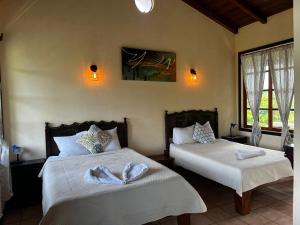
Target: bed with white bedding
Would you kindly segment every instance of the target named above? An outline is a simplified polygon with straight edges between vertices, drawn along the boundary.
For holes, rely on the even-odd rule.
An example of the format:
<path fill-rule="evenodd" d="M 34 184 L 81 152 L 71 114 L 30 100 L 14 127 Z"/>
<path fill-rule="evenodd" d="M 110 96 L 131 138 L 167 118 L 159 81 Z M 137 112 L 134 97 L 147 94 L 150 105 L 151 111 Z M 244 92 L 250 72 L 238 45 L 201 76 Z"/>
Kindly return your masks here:
<path fill-rule="evenodd" d="M 189 216 L 190 213 L 200 213 L 206 211 L 206 207 L 203 201 L 195 189 L 182 177 L 176 173 L 156 162 L 138 153 L 131 149 L 127 148 L 127 125 L 125 119 L 124 123 L 110 122 L 87 122 L 79 124 L 63 125 L 56 127 L 52 127 L 46 123 L 46 149 L 48 158 L 40 174 L 43 180 L 43 212 L 44 216 L 40 224 L 43 225 L 83 225 L 139 225 L 160 219 L 171 215 L 178 216 L 178 224 L 189 225 L 190 221 Z M 114 151 L 108 151 L 103 153 L 71 156 L 58 156 L 59 151 L 52 137 L 73 135 L 87 129 L 91 124 L 95 124 L 103 130 L 107 130 L 117 127 L 118 136 L 122 149 Z M 85 175 L 88 170 L 100 165 L 106 166 L 114 174 L 120 176 L 125 166 L 128 162 L 137 163 L 145 163 L 149 168 L 146 174 L 138 180 L 123 185 L 90 183 L 86 181 Z"/>
<path fill-rule="evenodd" d="M 187 213 L 198 213 L 206 211 L 206 207 L 196 190 L 179 175 L 158 163 L 130 149 L 127 148 L 122 150 L 90 155 L 63 157 L 55 156 L 48 159 L 41 173 L 43 180 L 43 210 L 44 216 L 40 225 L 50 225 L 55 224 L 66 225 L 70 224 L 75 225 L 94 225 L 98 224 L 109 225 L 138 225 L 157 220 L 170 215 L 176 216 Z M 149 170 L 144 177 L 127 185 L 99 184 L 87 184 L 84 179 L 84 175 L 87 170 L 100 164 L 108 167 L 114 174 L 120 174 L 127 162 L 141 163 L 145 163 L 149 166 Z"/>
<path fill-rule="evenodd" d="M 289 160 L 284 156 L 284 152 L 273 150 L 260 148 L 228 141 L 223 139 L 217 139 L 215 143 L 211 144 L 198 144 L 200 143 L 178 145 L 174 144 L 170 144 L 170 154 L 175 160 L 175 164 L 192 171 L 207 178 L 234 189 L 238 195 L 242 196 L 243 193 L 253 189 L 261 185 L 279 180 L 293 175 L 293 171 Z M 266 153 L 266 155 L 243 160 L 238 160 L 235 154 L 237 150 L 242 150 L 245 149 L 247 150 L 252 149 L 263 149 Z"/>
<path fill-rule="evenodd" d="M 229 187 L 235 190 L 235 201 L 237 211 L 241 214 L 248 214 L 250 211 L 250 206 L 251 190 L 261 185 L 276 181 L 282 178 L 293 176 L 293 171 L 289 160 L 285 158 L 283 152 L 246 145 L 231 142 L 221 139 L 214 139 L 218 137 L 218 113 L 216 108 L 214 111 L 193 110 L 171 113 L 165 112 L 166 150 L 166 154 L 170 154 L 175 160 L 175 164 L 210 179 Z M 239 160 L 236 154 L 239 156 L 241 151 L 244 155 L 260 152 L 265 153 L 261 156 Z"/>

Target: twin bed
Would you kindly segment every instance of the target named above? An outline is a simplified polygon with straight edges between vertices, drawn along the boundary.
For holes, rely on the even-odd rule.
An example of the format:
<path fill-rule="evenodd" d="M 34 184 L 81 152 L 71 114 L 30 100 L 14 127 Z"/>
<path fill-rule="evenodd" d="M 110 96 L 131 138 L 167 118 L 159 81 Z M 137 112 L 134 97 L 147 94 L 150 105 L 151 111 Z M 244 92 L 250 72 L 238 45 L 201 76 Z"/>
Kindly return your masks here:
<path fill-rule="evenodd" d="M 41 172 L 43 179 L 43 210 L 44 216 L 40 224 L 45 225 L 59 224 L 64 225 L 70 224 L 74 225 L 78 224 L 133 225 L 139 225 L 158 220 L 171 215 L 177 216 L 178 225 L 190 225 L 189 213 L 201 213 L 207 210 L 205 204 L 197 192 L 186 180 L 176 173 L 154 161 L 128 148 L 127 131 L 127 123 L 125 118 L 124 122 L 93 122 L 77 123 L 52 127 L 47 122 L 45 131 L 46 137 L 46 150 L 48 159 Z M 214 181 L 218 182 L 235 190 L 235 199 L 237 211 L 242 214 L 250 213 L 250 202 L 251 190 L 263 184 L 269 183 L 287 177 L 292 176 L 293 172 L 289 161 L 284 157 L 282 152 L 265 149 L 266 156 L 238 161 L 233 153 L 240 149 L 251 149 L 256 147 L 248 146 L 219 139 L 214 144 L 187 144 L 177 145 L 172 143 L 173 128 L 190 126 L 198 122 L 203 124 L 209 121 L 216 137 L 218 137 L 218 115 L 217 110 L 213 111 L 192 110 L 178 113 L 165 113 L 166 141 L 166 154 L 170 154 L 175 160 L 175 164 Z M 53 138 L 59 136 L 69 136 L 88 129 L 94 124 L 104 131 L 117 127 L 117 132 L 122 150 L 87 155 L 63 157 L 58 156 L 59 150 Z M 84 181 L 84 175 L 87 170 L 100 164 L 110 168 L 113 173 L 120 174 L 127 162 L 146 163 L 149 167 L 149 171 L 144 177 L 129 184 L 123 185 L 110 185 L 88 184 Z"/>

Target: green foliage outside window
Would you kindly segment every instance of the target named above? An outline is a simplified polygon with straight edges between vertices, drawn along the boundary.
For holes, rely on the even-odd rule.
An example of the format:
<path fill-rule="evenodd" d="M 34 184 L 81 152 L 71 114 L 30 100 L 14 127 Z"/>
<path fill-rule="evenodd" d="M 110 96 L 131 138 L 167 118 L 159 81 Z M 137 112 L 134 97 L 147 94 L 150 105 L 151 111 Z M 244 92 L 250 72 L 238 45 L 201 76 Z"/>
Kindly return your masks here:
<path fill-rule="evenodd" d="M 269 103 L 268 91 L 264 91 L 262 96 L 261 103 L 260 107 L 261 109 L 259 113 L 259 123 L 261 127 L 270 127 L 268 123 L 269 123 L 268 105 Z M 277 128 L 281 128 L 282 126 L 280 115 L 277 106 L 278 108 L 277 103 L 275 95 L 273 90 L 272 103 L 273 107 L 272 111 L 273 115 L 273 122 L 272 127 Z M 294 118 L 295 112 L 293 111 L 294 109 L 294 98 L 293 101 L 289 118 L 289 123 L 290 129 L 294 130 Z M 251 126 L 252 125 L 253 125 L 254 120 L 250 109 L 248 101 L 247 102 L 247 125 Z"/>

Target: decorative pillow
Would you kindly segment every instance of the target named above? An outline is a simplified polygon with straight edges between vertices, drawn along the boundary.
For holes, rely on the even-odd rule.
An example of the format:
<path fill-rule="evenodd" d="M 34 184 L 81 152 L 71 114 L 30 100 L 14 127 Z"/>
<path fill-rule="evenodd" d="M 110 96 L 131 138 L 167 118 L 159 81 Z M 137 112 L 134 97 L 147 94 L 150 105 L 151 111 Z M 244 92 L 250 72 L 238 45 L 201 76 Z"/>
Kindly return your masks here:
<path fill-rule="evenodd" d="M 84 134 L 81 138 L 76 141 L 83 146 L 90 152 L 93 154 L 99 153 L 104 151 L 104 146 L 105 146 L 110 142 L 111 138 L 111 136 L 107 133 L 99 129 L 97 126 L 93 125 L 92 125 L 86 134 Z"/>
<path fill-rule="evenodd" d="M 60 152 L 59 156 L 65 157 L 69 156 L 80 155 L 85 155 L 89 154 L 89 151 L 84 147 L 76 142 L 76 141 L 84 135 L 88 131 L 84 131 L 76 134 L 77 135 L 70 136 L 54 137 L 54 140 L 57 145 Z"/>
<path fill-rule="evenodd" d="M 96 136 L 98 136 L 99 141 L 102 146 L 105 147 L 111 140 L 112 139 L 110 134 L 109 134 L 105 131 L 103 131 L 95 125 L 91 125 L 91 126 L 89 130 L 90 133 Z"/>
<path fill-rule="evenodd" d="M 172 140 L 174 144 L 186 144 L 195 143 L 195 140 L 193 140 L 194 126 L 196 125 L 191 125 L 193 126 L 190 126 L 182 128 L 176 128 L 178 127 L 173 128 L 173 140 Z"/>
<path fill-rule="evenodd" d="M 202 125 L 197 122 L 196 123 L 194 129 L 193 136 L 193 140 L 194 140 L 200 143 L 205 144 L 210 143 L 214 143 L 215 141 L 215 136 L 213 131 L 210 125 L 209 121 Z"/>

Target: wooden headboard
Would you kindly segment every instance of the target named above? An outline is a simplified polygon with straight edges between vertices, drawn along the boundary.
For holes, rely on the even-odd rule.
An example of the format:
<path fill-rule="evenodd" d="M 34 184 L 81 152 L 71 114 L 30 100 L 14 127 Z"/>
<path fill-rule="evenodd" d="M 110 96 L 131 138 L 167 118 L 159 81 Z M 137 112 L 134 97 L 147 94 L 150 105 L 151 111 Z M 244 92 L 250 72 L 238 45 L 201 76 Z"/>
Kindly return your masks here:
<path fill-rule="evenodd" d="M 112 121 L 108 122 L 104 121 L 97 122 L 93 121 L 87 121 L 82 123 L 78 123 L 76 122 L 70 125 L 62 124 L 58 126 L 51 126 L 50 123 L 46 122 L 45 125 L 46 150 L 46 154 L 47 158 L 50 156 L 55 156 L 59 154 L 59 151 L 57 146 L 53 138 L 53 137 L 60 136 L 69 136 L 74 135 L 79 132 L 87 130 L 91 127 L 90 126 L 94 124 L 103 130 L 108 130 L 117 127 L 117 132 L 121 147 L 128 147 L 128 137 L 127 122 L 126 118 L 124 118 L 124 122 L 120 122 Z"/>
<path fill-rule="evenodd" d="M 201 124 L 203 124 L 209 121 L 212 128 L 217 139 L 218 137 L 218 112 L 216 107 L 214 111 L 195 110 L 191 110 L 179 112 L 168 113 L 168 111 L 165 111 L 165 137 L 166 149 L 165 154 L 169 155 L 169 150 L 170 142 L 173 136 L 173 128 L 176 127 L 185 127 L 190 126 L 196 123 L 197 122 Z"/>

